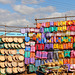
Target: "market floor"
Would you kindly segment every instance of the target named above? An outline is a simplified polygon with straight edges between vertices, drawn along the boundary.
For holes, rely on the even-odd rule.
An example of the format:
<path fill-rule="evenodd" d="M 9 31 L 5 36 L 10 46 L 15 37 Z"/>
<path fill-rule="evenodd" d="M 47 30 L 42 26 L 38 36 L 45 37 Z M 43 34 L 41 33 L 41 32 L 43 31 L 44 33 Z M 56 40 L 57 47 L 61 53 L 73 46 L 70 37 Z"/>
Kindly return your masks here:
<path fill-rule="evenodd" d="M 29 74 L 26 73 L 22 74 L 19 75 L 37 75 L 35 73 Z M 69 75 L 75 75 L 75 74 L 69 73 L 68 74 Z M 65 74 L 60 74 L 63 75 L 67 75 L 67 74 L 66 72 Z M 54 74 L 50 74 L 48 75 L 52 75 Z M 59 74 L 57 74 L 59 75 L 61 75 Z"/>

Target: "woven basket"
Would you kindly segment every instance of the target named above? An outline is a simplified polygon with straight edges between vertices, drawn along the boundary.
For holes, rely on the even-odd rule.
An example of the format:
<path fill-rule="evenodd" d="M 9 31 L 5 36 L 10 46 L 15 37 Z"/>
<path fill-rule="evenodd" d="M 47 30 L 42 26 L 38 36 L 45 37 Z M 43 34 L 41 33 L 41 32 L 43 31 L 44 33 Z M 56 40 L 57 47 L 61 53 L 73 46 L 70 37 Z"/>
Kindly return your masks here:
<path fill-rule="evenodd" d="M 7 74 L 12 74 L 13 73 L 12 68 L 9 68 L 9 66 L 6 70 Z"/>
<path fill-rule="evenodd" d="M 18 68 L 17 67 L 13 67 L 13 73 L 18 73 Z"/>
<path fill-rule="evenodd" d="M 5 54 L 5 50 L 3 49 L 0 50 L 1 54 Z"/>
<path fill-rule="evenodd" d="M 10 42 L 9 41 L 8 39 L 10 38 L 6 38 L 6 40 L 5 38 L 6 42 Z"/>
<path fill-rule="evenodd" d="M 21 67 L 25 66 L 24 65 L 24 62 L 18 62 L 18 66 Z"/>
<path fill-rule="evenodd" d="M 6 67 L 5 66 L 5 63 L 4 62 L 0 62 L 1 69 L 2 68 Z"/>
<path fill-rule="evenodd" d="M 13 67 L 17 67 L 17 65 L 18 65 L 16 61 L 14 61 L 16 62 L 12 61 L 12 65 Z"/>
<path fill-rule="evenodd" d="M 8 42 L 8 47 L 11 48 L 11 44 L 9 43 Z"/>
<path fill-rule="evenodd" d="M 4 45 L 5 48 L 8 48 L 8 44 L 6 42 Z"/>
<path fill-rule="evenodd" d="M 10 62 L 8 62 L 7 65 L 8 67 L 12 67 L 12 63 Z"/>
<path fill-rule="evenodd" d="M 5 68 L 1 68 L 1 74 L 5 74 L 6 72 L 5 73 Z"/>
<path fill-rule="evenodd" d="M 7 54 L 9 54 L 9 50 L 5 50 L 5 54 L 9 55 Z"/>
<path fill-rule="evenodd" d="M 2 41 L 5 42 L 7 41 L 5 39 L 7 38 L 2 38 Z"/>
<path fill-rule="evenodd" d="M 23 39 L 22 38 L 18 38 L 18 42 L 21 43 L 23 42 Z"/>
<path fill-rule="evenodd" d="M 15 54 L 17 54 L 17 50 L 9 50 L 12 52 L 10 53 L 14 55 Z"/>
<path fill-rule="evenodd" d="M 13 61 L 11 60 L 13 60 L 11 55 L 8 56 L 8 61 L 11 62 Z"/>
<path fill-rule="evenodd" d="M 5 56 L 0 55 L 2 56 L 0 56 L 0 61 L 5 61 Z"/>
<path fill-rule="evenodd" d="M 18 55 L 13 55 L 13 60 L 16 61 L 18 60 Z"/>
<path fill-rule="evenodd" d="M 19 52 L 19 53 L 23 55 L 25 53 L 24 49 L 20 49 Z"/>
<path fill-rule="evenodd" d="M 21 45 L 21 48 L 25 48 L 25 44 L 23 42 Z"/>
<path fill-rule="evenodd" d="M 11 45 L 12 48 L 15 48 L 15 44 L 13 42 Z"/>
<path fill-rule="evenodd" d="M 21 48 L 21 46 L 22 45 L 18 44 L 18 48 Z"/>
<path fill-rule="evenodd" d="M 16 42 L 18 42 L 18 38 L 14 38 L 14 42 L 18 43 Z"/>
<path fill-rule="evenodd" d="M 9 38 L 8 40 L 9 42 L 13 42 L 14 39 L 13 38 Z"/>
<path fill-rule="evenodd" d="M 15 48 L 18 48 L 18 44 L 14 44 Z"/>
<path fill-rule="evenodd" d="M 7 67 L 8 66 L 7 63 L 9 62 L 5 61 L 5 66 Z"/>
<path fill-rule="evenodd" d="M 18 57 L 19 61 L 24 61 L 24 56 L 23 55 L 19 55 Z"/>
<path fill-rule="evenodd" d="M 25 67 L 18 67 L 18 72 L 22 73 L 23 72 L 25 71 Z"/>

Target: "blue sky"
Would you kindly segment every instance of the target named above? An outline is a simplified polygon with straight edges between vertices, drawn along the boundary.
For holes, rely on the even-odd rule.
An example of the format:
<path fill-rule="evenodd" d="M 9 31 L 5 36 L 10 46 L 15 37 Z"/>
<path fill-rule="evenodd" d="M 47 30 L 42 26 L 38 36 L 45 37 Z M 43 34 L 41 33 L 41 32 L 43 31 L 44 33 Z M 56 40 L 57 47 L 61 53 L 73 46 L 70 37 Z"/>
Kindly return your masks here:
<path fill-rule="evenodd" d="M 0 0 L 0 12 L 1 10 L 0 15 L 0 24 L 14 25 L 21 26 L 19 25 L 24 26 L 28 24 L 30 26 L 34 26 L 33 23 L 35 23 L 35 20 L 33 19 L 38 18 L 52 17 L 59 16 L 64 16 L 65 14 L 68 15 L 74 15 L 75 13 L 75 0 Z M 5 19 L 6 18 L 8 19 Z"/>
<path fill-rule="evenodd" d="M 35 5 L 31 4 L 25 4 L 28 6 L 34 7 L 35 8 L 41 6 L 41 7 L 52 6 L 56 7 L 57 11 L 60 12 L 65 12 L 71 10 L 75 10 L 75 0 L 60 0 L 62 1 L 58 0 L 43 0 L 46 1 L 38 4 L 33 4 Z M 0 8 L 10 10 L 8 11 L 15 12 L 12 7 L 11 4 L 6 4 L 0 3 Z M 21 1 L 22 0 L 16 0 L 14 4 L 13 2 L 13 6 L 15 3 L 16 5 L 21 4 L 22 4 Z"/>

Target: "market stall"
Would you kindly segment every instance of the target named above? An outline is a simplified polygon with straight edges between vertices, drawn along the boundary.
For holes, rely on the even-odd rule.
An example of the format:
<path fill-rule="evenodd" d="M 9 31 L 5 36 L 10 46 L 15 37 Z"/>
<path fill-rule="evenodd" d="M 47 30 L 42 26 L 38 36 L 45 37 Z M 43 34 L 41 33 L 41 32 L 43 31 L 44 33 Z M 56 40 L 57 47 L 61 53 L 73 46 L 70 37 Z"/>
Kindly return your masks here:
<path fill-rule="evenodd" d="M 37 24 L 35 28 L 29 27 L 22 27 L 21 26 L 20 31 L 7 31 L 5 27 L 5 31 L 0 32 L 0 73 L 5 75 L 6 74 L 21 74 L 25 72 L 26 71 L 28 73 L 35 73 L 38 75 L 41 73 L 46 74 L 46 75 L 49 74 L 53 73 L 57 75 L 61 74 L 66 72 L 68 74 L 70 72 L 75 72 L 75 20 L 68 20 L 64 21 L 55 21 L 39 23 L 36 22 Z M 36 20 L 40 20 L 42 19 L 38 19 Z M 14 26 L 9 26 L 11 27 L 13 27 Z M 7 27 L 9 27 L 8 26 L 4 26 Z M 57 18 L 59 18 L 58 16 Z M 51 19 L 53 19 L 52 17 Z M 18 26 L 17 28 L 19 28 Z M 38 72 L 38 74 L 37 73 Z"/>

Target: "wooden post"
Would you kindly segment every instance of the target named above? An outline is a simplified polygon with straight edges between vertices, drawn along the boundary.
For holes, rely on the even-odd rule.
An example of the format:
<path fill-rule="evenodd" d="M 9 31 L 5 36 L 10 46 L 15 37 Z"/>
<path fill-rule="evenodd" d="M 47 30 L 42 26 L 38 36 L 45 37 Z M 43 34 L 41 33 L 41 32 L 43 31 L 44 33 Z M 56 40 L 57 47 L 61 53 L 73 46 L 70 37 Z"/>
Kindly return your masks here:
<path fill-rule="evenodd" d="M 37 26 L 37 19 L 35 19 L 36 23 Z"/>
<path fill-rule="evenodd" d="M 65 13 L 65 21 L 67 21 L 67 17 Z"/>
<path fill-rule="evenodd" d="M 6 35 L 6 23 L 5 25 L 5 37 Z"/>

